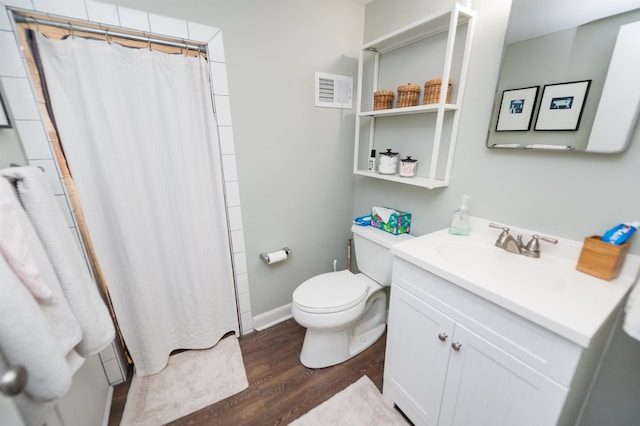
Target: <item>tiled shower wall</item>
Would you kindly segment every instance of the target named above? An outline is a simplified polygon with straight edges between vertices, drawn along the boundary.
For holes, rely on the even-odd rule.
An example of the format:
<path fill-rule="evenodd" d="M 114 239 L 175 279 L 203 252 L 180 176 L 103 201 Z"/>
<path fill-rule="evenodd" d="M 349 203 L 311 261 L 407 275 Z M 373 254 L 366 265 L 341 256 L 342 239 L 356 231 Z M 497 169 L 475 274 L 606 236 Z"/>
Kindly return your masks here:
<path fill-rule="evenodd" d="M 225 186 L 225 196 L 238 303 L 238 308 L 241 330 L 243 334 L 253 329 L 239 189 L 237 174 L 233 134 L 222 31 L 217 28 L 90 0 L 0 0 L 0 83 L 8 112 L 21 140 L 29 164 L 43 167 L 62 209 L 65 213 L 70 230 L 82 248 L 79 235 L 59 173 L 29 78 L 25 60 L 21 52 L 8 9 L 20 9 L 97 23 L 111 27 L 122 27 L 146 33 L 173 37 L 207 44 L 220 145 Z M 116 384 L 126 380 L 126 365 L 114 341 L 113 346 L 101 351 L 100 356 L 110 384 Z"/>

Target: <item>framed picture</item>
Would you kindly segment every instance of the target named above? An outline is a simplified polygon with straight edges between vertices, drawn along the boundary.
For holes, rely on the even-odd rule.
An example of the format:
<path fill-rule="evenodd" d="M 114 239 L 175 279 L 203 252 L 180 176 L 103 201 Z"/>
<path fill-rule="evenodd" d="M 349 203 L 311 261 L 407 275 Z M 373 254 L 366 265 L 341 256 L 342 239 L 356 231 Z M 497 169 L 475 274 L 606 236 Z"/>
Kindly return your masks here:
<path fill-rule="evenodd" d="M 573 131 L 578 129 L 580 121 L 591 82 L 591 79 L 582 81 L 545 85 L 543 91 L 542 97 L 534 130 L 551 131 L 564 130 Z"/>
<path fill-rule="evenodd" d="M 520 89 L 504 90 L 502 96 L 496 127 L 496 132 L 505 131 L 530 131 L 534 108 L 536 103 L 539 86 L 535 86 Z"/>
<path fill-rule="evenodd" d="M 10 128 L 11 126 L 8 115 L 6 111 L 2 97 L 0 95 L 0 128 Z"/>

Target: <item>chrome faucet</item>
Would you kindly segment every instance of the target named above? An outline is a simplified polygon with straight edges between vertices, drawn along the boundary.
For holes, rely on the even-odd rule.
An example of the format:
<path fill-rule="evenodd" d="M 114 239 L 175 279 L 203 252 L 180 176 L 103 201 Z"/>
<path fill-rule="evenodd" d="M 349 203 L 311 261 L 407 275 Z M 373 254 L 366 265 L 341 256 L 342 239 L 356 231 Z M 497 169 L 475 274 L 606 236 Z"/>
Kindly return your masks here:
<path fill-rule="evenodd" d="M 553 244 L 557 244 L 557 240 L 552 238 L 535 235 L 532 236 L 530 241 L 525 245 L 522 240 L 522 235 L 519 233 L 515 239 L 509 232 L 511 230 L 507 227 L 492 223 L 489 223 L 489 226 L 494 228 L 501 229 L 502 231 L 495 243 L 496 247 L 500 248 L 512 253 L 519 254 L 534 258 L 539 258 L 541 253 L 540 248 L 539 239 Z"/>

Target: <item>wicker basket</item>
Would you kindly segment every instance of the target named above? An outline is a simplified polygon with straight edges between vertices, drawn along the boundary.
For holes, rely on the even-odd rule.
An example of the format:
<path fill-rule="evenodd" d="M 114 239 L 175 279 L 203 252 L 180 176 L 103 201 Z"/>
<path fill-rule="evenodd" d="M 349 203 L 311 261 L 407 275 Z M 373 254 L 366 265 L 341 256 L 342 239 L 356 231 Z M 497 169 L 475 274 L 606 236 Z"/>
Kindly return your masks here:
<path fill-rule="evenodd" d="M 442 80 L 441 78 L 437 78 L 427 81 L 424 85 L 425 89 L 424 93 L 423 104 L 429 104 L 438 103 L 440 100 L 440 96 Z M 449 80 L 447 92 L 446 99 L 445 103 L 449 103 L 451 91 L 452 84 L 451 80 Z"/>
<path fill-rule="evenodd" d="M 397 90 L 398 92 L 396 107 L 399 108 L 409 107 L 418 105 L 418 100 L 421 90 L 420 86 L 409 83 L 406 85 L 399 86 Z"/>
<path fill-rule="evenodd" d="M 374 92 L 374 96 L 373 109 L 374 111 L 378 110 L 391 109 L 394 96 L 394 92 L 387 90 L 381 90 Z"/>

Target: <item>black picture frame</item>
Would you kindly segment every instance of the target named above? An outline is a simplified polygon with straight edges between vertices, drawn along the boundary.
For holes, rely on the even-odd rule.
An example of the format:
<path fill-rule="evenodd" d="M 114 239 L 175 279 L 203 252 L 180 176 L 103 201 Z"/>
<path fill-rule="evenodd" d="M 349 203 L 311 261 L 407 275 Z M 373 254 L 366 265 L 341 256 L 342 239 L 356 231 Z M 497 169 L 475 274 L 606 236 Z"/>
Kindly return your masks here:
<path fill-rule="evenodd" d="M 530 130 L 538 94 L 539 86 L 534 86 L 525 88 L 504 90 L 501 98 L 495 130 L 496 132 L 513 131 L 526 131 Z"/>
<path fill-rule="evenodd" d="M 534 130 L 539 131 L 574 131 L 578 130 L 592 80 L 584 80 L 571 82 L 550 84 L 544 86 Z"/>

